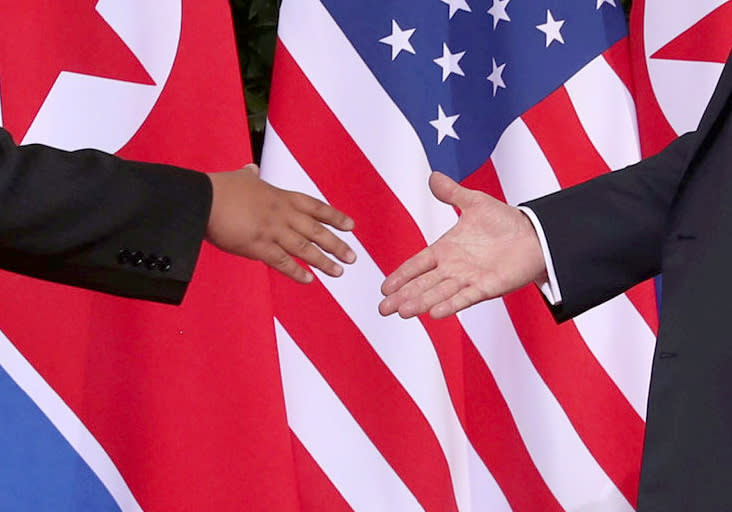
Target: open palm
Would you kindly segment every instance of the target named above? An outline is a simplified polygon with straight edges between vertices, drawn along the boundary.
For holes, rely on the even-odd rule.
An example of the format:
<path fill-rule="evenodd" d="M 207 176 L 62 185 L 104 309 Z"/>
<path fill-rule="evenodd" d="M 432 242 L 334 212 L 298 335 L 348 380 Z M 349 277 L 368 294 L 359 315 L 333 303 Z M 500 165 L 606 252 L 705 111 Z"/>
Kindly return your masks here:
<path fill-rule="evenodd" d="M 460 209 L 462 213 L 456 225 L 434 243 L 408 260 L 386 279 L 382 287 L 385 298 L 379 306 L 380 313 L 387 315 L 397 312 L 405 318 L 428 312 L 435 318 L 443 318 L 481 301 L 503 295 L 540 278 L 546 271 L 538 238 L 529 219 L 519 210 L 480 192 L 466 189 L 441 173 L 433 173 L 430 179 L 430 186 L 436 198 Z"/>

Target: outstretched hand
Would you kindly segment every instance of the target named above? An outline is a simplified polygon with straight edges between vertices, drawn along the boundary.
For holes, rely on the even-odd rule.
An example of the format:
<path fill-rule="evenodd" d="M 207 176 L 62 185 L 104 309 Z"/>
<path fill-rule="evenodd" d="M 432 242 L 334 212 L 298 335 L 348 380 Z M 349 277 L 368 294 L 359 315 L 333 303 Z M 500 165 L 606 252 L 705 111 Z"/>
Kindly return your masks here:
<path fill-rule="evenodd" d="M 324 253 L 328 253 L 345 263 L 353 263 L 357 256 L 345 243 L 323 225 L 326 224 L 342 231 L 351 231 L 354 226 L 353 220 L 329 205 L 307 195 L 277 188 L 260 179 L 258 166 L 251 164 L 237 171 L 209 174 L 213 190 L 213 200 L 207 230 L 207 239 L 224 251 L 256 260 L 260 260 L 298 282 L 307 283 L 313 281 L 313 275 L 297 264 L 293 257 L 299 258 L 329 275 L 336 277 L 343 273 L 343 268 Z"/>
<path fill-rule="evenodd" d="M 504 295 L 542 277 L 546 272 L 541 246 L 530 220 L 519 210 L 480 192 L 464 188 L 444 174 L 435 172 L 430 177 L 430 187 L 436 198 L 461 210 L 461 215 L 456 225 L 435 242 L 405 262 L 384 281 L 381 292 L 386 296 L 378 307 L 383 316 L 398 312 L 401 317 L 408 318 L 427 312 L 434 318 L 444 318 L 481 301 Z"/>

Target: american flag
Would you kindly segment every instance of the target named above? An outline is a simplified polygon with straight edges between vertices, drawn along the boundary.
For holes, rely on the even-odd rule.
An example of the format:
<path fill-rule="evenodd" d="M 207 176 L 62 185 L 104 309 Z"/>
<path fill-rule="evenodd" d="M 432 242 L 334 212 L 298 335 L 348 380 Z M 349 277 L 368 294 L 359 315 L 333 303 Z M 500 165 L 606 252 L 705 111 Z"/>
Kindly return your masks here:
<path fill-rule="evenodd" d="M 515 204 L 637 161 L 640 156 L 630 76 L 627 31 L 622 9 L 615 0 L 453 0 L 391 1 L 291 0 L 282 7 L 263 169 L 265 180 L 325 199 L 356 219 L 355 235 L 346 237 L 360 259 L 341 279 L 321 278 L 306 288 L 273 276 L 277 339 L 287 411 L 304 510 L 550 511 L 555 510 L 631 511 L 635 508 L 650 367 L 657 324 L 652 285 L 644 285 L 559 327 L 553 322 L 536 288 L 527 288 L 502 299 L 483 303 L 447 320 L 383 318 L 376 312 L 384 276 L 456 223 L 457 213 L 431 197 L 426 180 L 433 169 Z"/>

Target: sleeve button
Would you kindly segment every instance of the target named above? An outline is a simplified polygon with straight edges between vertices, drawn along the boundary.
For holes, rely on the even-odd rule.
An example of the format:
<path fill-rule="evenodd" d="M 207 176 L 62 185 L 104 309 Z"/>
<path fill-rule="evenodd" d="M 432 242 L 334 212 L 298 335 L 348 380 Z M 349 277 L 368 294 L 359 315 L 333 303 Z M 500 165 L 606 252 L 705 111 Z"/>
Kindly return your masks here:
<path fill-rule="evenodd" d="M 144 262 L 145 256 L 143 252 L 139 251 L 136 251 L 132 253 L 131 258 L 131 262 L 133 266 L 139 266 Z"/>
<path fill-rule="evenodd" d="M 150 254 L 150 255 L 146 257 L 144 262 L 146 267 L 150 270 L 154 270 L 158 268 L 159 266 L 159 260 L 158 256 L 154 254 Z"/>
<path fill-rule="evenodd" d="M 117 262 L 120 264 L 125 264 L 130 263 L 130 262 L 132 255 L 131 251 L 128 249 L 123 249 L 121 250 L 120 250 L 117 256 Z"/>
<path fill-rule="evenodd" d="M 165 256 L 158 259 L 158 269 L 162 272 L 169 272 L 172 268 L 172 262 L 170 258 L 166 256 Z"/>

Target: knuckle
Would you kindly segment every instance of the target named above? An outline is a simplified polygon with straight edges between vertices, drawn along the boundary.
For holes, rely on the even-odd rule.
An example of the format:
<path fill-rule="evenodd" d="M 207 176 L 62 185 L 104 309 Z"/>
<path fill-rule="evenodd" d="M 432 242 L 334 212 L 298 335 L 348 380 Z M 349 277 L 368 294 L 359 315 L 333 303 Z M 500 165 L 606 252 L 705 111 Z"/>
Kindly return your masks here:
<path fill-rule="evenodd" d="M 290 256 L 283 252 L 279 252 L 273 256 L 272 260 L 272 264 L 275 268 L 280 269 L 285 269 L 292 263 L 294 263 L 290 257 Z"/>
<path fill-rule="evenodd" d="M 312 207 L 315 215 L 319 217 L 328 217 L 332 216 L 333 209 L 328 205 L 319 201 L 315 201 Z"/>
<path fill-rule="evenodd" d="M 306 252 L 311 246 L 310 242 L 307 239 L 303 238 L 298 238 L 294 243 L 293 247 L 297 254 L 301 254 Z"/>
<path fill-rule="evenodd" d="M 262 241 L 265 237 L 265 229 L 261 226 L 257 226 L 259 227 L 254 228 L 251 233 L 251 240 L 256 243 Z"/>
<path fill-rule="evenodd" d="M 329 232 L 323 225 L 315 221 L 310 227 L 309 232 L 311 239 L 316 240 L 323 239 L 321 238 L 326 237 Z"/>
<path fill-rule="evenodd" d="M 287 198 L 290 203 L 299 209 L 306 209 L 313 199 L 306 195 L 299 192 L 287 191 Z"/>
<path fill-rule="evenodd" d="M 268 209 L 272 214 L 277 213 L 282 210 L 282 206 L 281 201 L 277 200 L 276 198 L 272 198 L 269 202 L 268 205 Z"/>
<path fill-rule="evenodd" d="M 335 251 L 334 252 L 341 257 L 345 258 L 345 257 L 350 250 L 350 247 L 344 242 L 340 240 L 337 240 L 336 243 Z"/>

